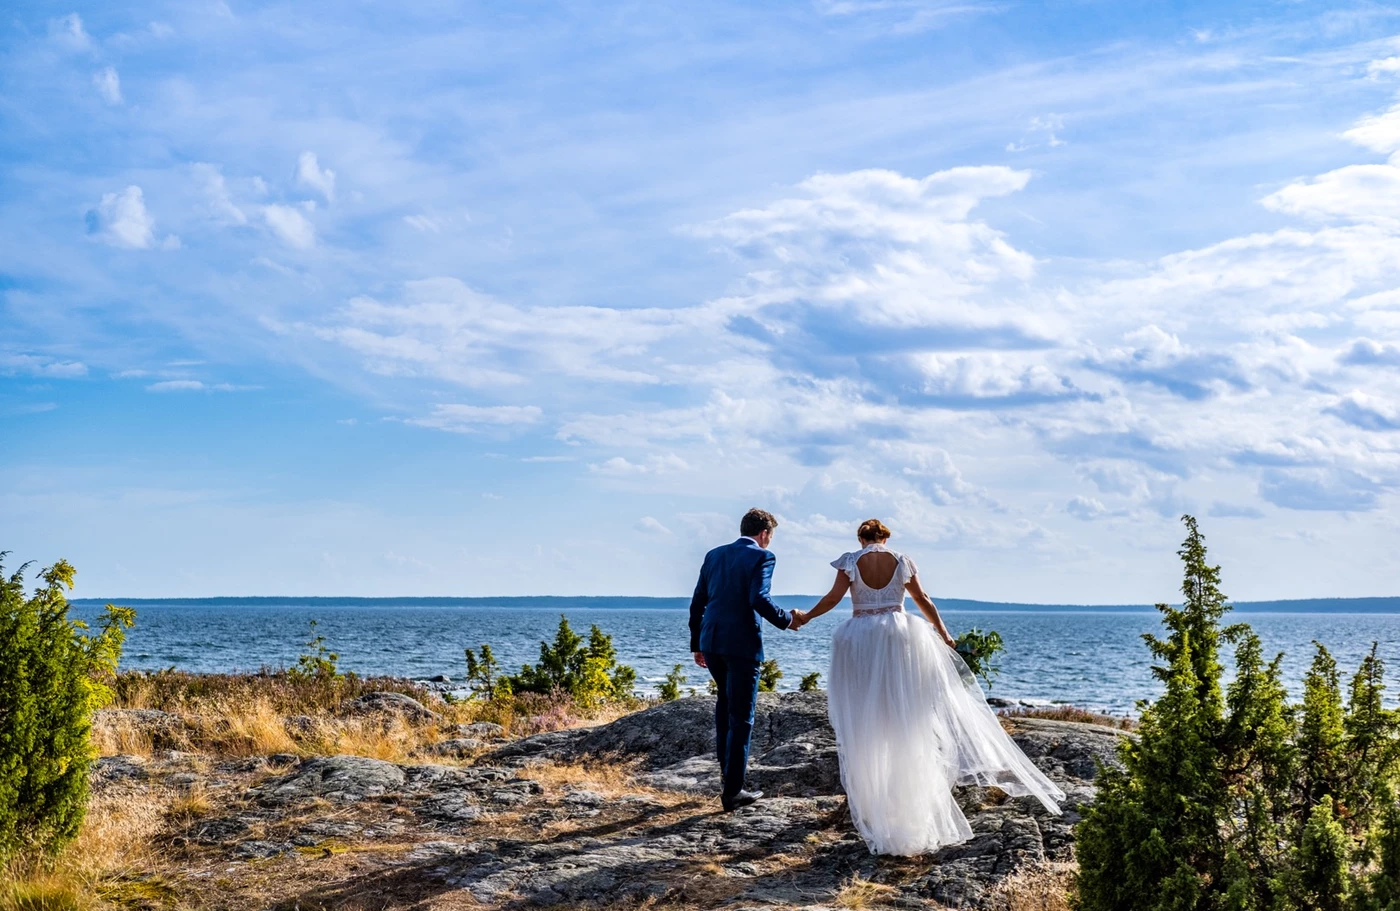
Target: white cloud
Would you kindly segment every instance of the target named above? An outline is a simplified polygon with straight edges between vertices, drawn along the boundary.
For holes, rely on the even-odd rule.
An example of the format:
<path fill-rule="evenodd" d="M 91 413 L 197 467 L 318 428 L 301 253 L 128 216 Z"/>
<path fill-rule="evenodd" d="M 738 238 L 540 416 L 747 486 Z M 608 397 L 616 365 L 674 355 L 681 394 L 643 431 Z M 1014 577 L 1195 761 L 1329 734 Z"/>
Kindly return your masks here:
<path fill-rule="evenodd" d="M 296 179 L 299 184 L 309 187 L 322 194 L 327 202 L 333 202 L 335 194 L 335 173 L 329 169 L 320 168 L 315 152 L 303 151 L 299 156 L 296 174 Z"/>
<path fill-rule="evenodd" d="M 1393 221 L 1400 220 L 1400 164 L 1366 164 L 1348 166 L 1322 174 L 1309 181 L 1292 184 L 1263 199 L 1264 205 L 1281 212 L 1314 217 Z"/>
<path fill-rule="evenodd" d="M 288 206 L 276 204 L 270 204 L 262 207 L 262 212 L 267 225 L 279 239 L 288 246 L 295 249 L 304 250 L 314 247 L 316 240 L 314 226 L 298 209 Z"/>
<path fill-rule="evenodd" d="M 637 521 L 635 526 L 636 530 L 650 534 L 659 534 L 665 536 L 672 536 L 673 534 L 667 527 L 658 520 L 651 516 L 644 516 Z"/>
<path fill-rule="evenodd" d="M 86 31 L 82 20 L 79 14 L 74 12 L 49 22 L 49 33 L 55 40 L 68 49 L 76 51 L 82 51 L 91 49 L 93 45 L 92 39 Z"/>
<path fill-rule="evenodd" d="M 142 189 L 138 186 L 133 185 L 118 193 L 106 193 L 96 208 L 88 212 L 86 217 L 88 233 L 111 245 L 129 249 L 146 249 L 152 245 L 154 238 L 154 220 L 145 207 Z"/>
<path fill-rule="evenodd" d="M 1343 136 L 1355 143 L 1376 152 L 1387 154 L 1400 150 L 1400 105 L 1395 105 L 1384 113 L 1364 118 L 1351 129 L 1345 132 Z"/>
<path fill-rule="evenodd" d="M 1382 75 L 1400 73 L 1400 56 L 1394 56 L 1386 58 L 1372 61 L 1368 64 L 1367 70 L 1368 74 L 1371 78 L 1376 78 Z"/>
<path fill-rule="evenodd" d="M 690 466 L 684 459 L 672 452 L 652 456 L 644 462 L 632 462 L 621 456 L 613 457 L 601 463 L 588 466 L 591 471 L 601 475 L 617 476 L 670 474 L 689 470 Z"/>
<path fill-rule="evenodd" d="M 207 388 L 203 381 L 183 379 L 162 381 L 145 386 L 146 391 L 158 393 L 171 392 L 200 391 Z"/>
<path fill-rule="evenodd" d="M 1092 520 L 1110 515 L 1110 511 L 1099 499 L 1080 496 L 1075 496 L 1065 505 L 1065 511 L 1076 518 L 1082 520 Z"/>
<path fill-rule="evenodd" d="M 0 374 L 19 374 L 50 378 L 75 378 L 87 375 L 88 369 L 86 365 L 77 361 L 60 361 L 40 356 L 20 354 L 0 354 Z"/>
<path fill-rule="evenodd" d="M 1376 431 L 1389 431 L 1400 430 L 1400 410 L 1390 400 L 1378 398 L 1354 389 L 1325 410 L 1346 423 L 1365 430 Z"/>
<path fill-rule="evenodd" d="M 115 68 L 109 66 L 93 74 L 93 83 L 101 97 L 110 105 L 120 105 L 123 101 L 119 76 Z"/>
<path fill-rule="evenodd" d="M 543 412 L 538 406 L 480 406 L 461 404 L 439 404 L 434 406 L 432 413 L 426 416 L 406 420 L 409 424 L 457 433 L 470 433 L 480 431 L 484 428 L 503 428 L 535 424 L 541 419 Z"/>
<path fill-rule="evenodd" d="M 219 168 L 212 164 L 200 162 L 191 166 L 191 170 L 205 197 L 205 211 L 212 220 L 224 225 L 246 225 L 248 220 L 244 211 L 233 202 L 225 179 Z"/>

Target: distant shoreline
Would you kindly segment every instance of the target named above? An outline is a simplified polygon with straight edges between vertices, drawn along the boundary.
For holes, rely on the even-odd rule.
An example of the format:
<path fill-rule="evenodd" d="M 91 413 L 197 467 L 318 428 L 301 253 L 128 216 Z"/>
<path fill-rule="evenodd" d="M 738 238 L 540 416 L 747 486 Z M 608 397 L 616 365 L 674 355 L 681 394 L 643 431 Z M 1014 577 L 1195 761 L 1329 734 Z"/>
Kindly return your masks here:
<path fill-rule="evenodd" d="M 110 603 L 134 607 L 182 606 L 187 607 L 353 607 L 405 608 L 443 607 L 571 609 L 684 609 L 690 602 L 686 597 L 576 596 L 446 597 L 222 596 L 199 598 L 74 598 L 70 603 L 80 607 L 98 607 Z M 1242 613 L 1400 614 L 1400 596 L 1383 597 L 1323 598 L 1234 602 L 1231 607 Z M 1153 604 L 1088 605 L 993 602 L 951 598 L 934 598 L 940 608 L 952 612 L 1063 612 L 1130 613 L 1154 611 Z M 786 595 L 774 597 L 784 607 L 805 607 L 817 601 L 818 595 Z"/>

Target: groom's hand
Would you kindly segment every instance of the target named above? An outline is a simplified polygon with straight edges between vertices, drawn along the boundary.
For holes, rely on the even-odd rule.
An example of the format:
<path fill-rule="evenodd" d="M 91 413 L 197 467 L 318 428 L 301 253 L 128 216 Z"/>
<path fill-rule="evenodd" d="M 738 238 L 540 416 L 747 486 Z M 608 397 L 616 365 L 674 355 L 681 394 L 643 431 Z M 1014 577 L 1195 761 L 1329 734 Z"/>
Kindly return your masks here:
<path fill-rule="evenodd" d="M 702 668 L 707 668 L 707 664 L 703 653 L 698 651 L 693 653 L 693 658 L 696 665 Z"/>
<path fill-rule="evenodd" d="M 788 629 L 792 631 L 797 631 L 806 623 L 808 619 L 806 614 L 800 610 L 793 610 L 791 613 L 791 620 Z"/>

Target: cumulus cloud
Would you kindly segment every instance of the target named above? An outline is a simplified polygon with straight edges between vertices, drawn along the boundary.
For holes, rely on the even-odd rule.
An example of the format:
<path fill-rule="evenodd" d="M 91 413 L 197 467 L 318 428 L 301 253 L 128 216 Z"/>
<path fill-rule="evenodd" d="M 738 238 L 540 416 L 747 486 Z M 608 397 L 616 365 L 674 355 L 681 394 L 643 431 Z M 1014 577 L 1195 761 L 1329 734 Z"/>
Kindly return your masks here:
<path fill-rule="evenodd" d="M 310 151 L 304 151 L 299 156 L 296 174 L 297 183 L 317 191 L 329 202 L 334 202 L 336 173 L 327 168 L 322 168 L 319 164 L 316 154 Z"/>
<path fill-rule="evenodd" d="M 1343 136 L 1355 143 L 1376 152 L 1387 154 L 1400 150 L 1400 104 L 1383 113 L 1364 118 L 1351 129 L 1345 132 Z"/>
<path fill-rule="evenodd" d="M 1126 344 L 1105 350 L 1093 350 L 1084 362 L 1088 367 L 1117 377 L 1127 382 L 1149 384 L 1184 398 L 1198 400 L 1219 392 L 1223 388 L 1246 389 L 1250 385 L 1233 357 L 1229 353 L 1196 351 L 1181 341 L 1177 335 L 1166 332 L 1155 325 L 1150 325 L 1126 334 L 1122 339 Z"/>
<path fill-rule="evenodd" d="M 1377 431 L 1400 430 L 1400 411 L 1388 400 L 1380 399 L 1366 394 L 1358 390 L 1354 390 L 1324 410 L 1328 413 L 1349 424 L 1364 430 Z"/>
<path fill-rule="evenodd" d="M 130 249 L 145 249 L 151 247 L 154 241 L 154 220 L 145 206 L 142 189 L 138 186 L 133 185 L 118 193 L 104 194 L 100 203 L 86 215 L 88 233 L 113 246 Z"/>
<path fill-rule="evenodd" d="M 298 209 L 285 205 L 271 204 L 262 207 L 262 214 L 267 225 L 280 240 L 289 247 L 300 250 L 305 250 L 314 247 L 316 242 L 315 229 L 309 220 Z"/>
<path fill-rule="evenodd" d="M 463 404 L 437 404 L 429 415 L 406 420 L 409 424 L 457 433 L 473 433 L 489 428 L 501 429 L 533 424 L 539 421 L 544 413 L 540 408 L 532 405 L 526 406 L 505 405 L 499 406 L 482 406 Z"/>
<path fill-rule="evenodd" d="M 118 72 L 114 67 L 108 66 L 93 75 L 93 84 L 104 101 L 111 105 L 122 105 L 123 99 Z"/>

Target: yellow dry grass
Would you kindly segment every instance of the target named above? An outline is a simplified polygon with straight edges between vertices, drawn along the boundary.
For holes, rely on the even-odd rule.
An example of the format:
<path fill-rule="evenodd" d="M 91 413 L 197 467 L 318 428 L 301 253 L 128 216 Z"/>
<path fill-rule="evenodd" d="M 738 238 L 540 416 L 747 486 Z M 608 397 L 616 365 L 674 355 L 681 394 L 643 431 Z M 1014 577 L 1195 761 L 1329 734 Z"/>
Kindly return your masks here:
<path fill-rule="evenodd" d="M 898 893 L 898 889 L 892 886 L 867 880 L 856 874 L 835 895 L 833 901 L 837 907 L 858 911 L 879 906 L 881 902 Z"/>
<path fill-rule="evenodd" d="M 522 768 L 516 774 L 521 778 L 536 781 L 547 789 L 560 788 L 571 786 L 596 791 L 604 795 L 650 793 L 650 789 L 638 786 L 633 779 L 633 768 L 627 765 L 594 761 L 583 763 L 570 763 L 548 762 Z M 659 794 L 665 793 L 673 797 L 669 792 L 654 792 Z"/>
<path fill-rule="evenodd" d="M 1046 864 L 1021 870 L 1004 879 L 994 893 L 991 906 L 996 911 L 1067 911 L 1071 908 L 1070 893 L 1075 864 Z"/>
<path fill-rule="evenodd" d="M 46 865 L 23 859 L 15 862 L 0 889 L 0 911 L 95 911 L 138 899 L 147 900 L 167 890 L 144 873 L 154 865 L 150 845 L 151 837 L 161 830 L 175 792 L 164 789 L 152 789 L 142 794 L 117 797 L 95 794 L 89 803 L 87 816 L 77 840 Z"/>

